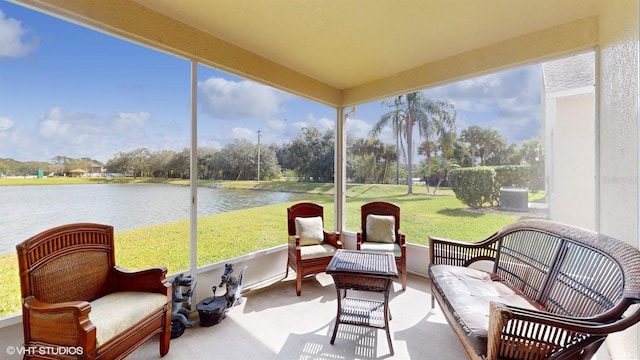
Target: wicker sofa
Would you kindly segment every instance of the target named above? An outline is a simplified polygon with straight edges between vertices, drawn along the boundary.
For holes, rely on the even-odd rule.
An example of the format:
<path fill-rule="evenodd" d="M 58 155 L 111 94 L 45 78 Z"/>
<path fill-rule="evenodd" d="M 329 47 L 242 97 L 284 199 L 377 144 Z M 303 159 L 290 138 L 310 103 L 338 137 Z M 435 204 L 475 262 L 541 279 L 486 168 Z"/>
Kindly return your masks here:
<path fill-rule="evenodd" d="M 44 231 L 17 245 L 22 302 L 22 312 L 25 349 L 31 349 L 24 358 L 61 359 L 122 359 L 154 335 L 160 334 L 160 355 L 164 356 L 169 350 L 171 330 L 171 283 L 165 280 L 167 268 L 154 268 L 137 271 L 127 271 L 115 265 L 113 227 L 99 224 L 80 223 L 61 226 Z"/>
<path fill-rule="evenodd" d="M 505 227 L 479 243 L 468 243 L 431 237 L 429 274 L 432 281 L 432 308 L 436 299 L 449 323 L 460 340 L 470 359 L 590 359 L 610 333 L 624 330 L 640 321 L 640 252 L 628 244 L 605 235 L 559 223 L 542 220 L 524 220 Z M 487 270 L 478 265 L 488 260 L 491 265 Z"/>

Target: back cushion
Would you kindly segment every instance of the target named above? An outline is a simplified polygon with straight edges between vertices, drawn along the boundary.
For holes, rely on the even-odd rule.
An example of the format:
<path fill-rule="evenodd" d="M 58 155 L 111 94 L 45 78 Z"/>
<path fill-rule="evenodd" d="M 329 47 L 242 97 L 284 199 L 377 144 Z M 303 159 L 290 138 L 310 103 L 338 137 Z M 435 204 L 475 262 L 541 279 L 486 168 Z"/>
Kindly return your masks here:
<path fill-rule="evenodd" d="M 110 292 L 110 285 L 108 281 L 109 271 L 109 261 L 107 252 L 91 251 L 83 251 L 69 254 L 48 262 L 43 266 L 31 271 L 32 293 L 38 300 L 50 303 L 84 300 L 91 301 Z"/>
<path fill-rule="evenodd" d="M 324 239 L 323 222 L 321 217 L 296 217 L 295 220 L 296 233 L 300 238 L 300 246 L 317 245 L 322 244 Z"/>
<path fill-rule="evenodd" d="M 366 241 L 386 243 L 394 243 L 396 239 L 395 234 L 395 217 L 391 215 L 379 215 L 369 214 L 366 218 Z"/>

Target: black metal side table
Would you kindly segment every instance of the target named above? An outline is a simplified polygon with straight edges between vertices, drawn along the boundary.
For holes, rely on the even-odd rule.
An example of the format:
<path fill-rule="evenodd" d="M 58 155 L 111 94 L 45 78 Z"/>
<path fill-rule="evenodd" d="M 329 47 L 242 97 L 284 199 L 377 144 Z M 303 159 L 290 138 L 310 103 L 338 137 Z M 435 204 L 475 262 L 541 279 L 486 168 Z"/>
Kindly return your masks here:
<path fill-rule="evenodd" d="M 394 354 L 389 327 L 390 314 L 389 307 L 389 294 L 394 278 L 398 278 L 398 274 L 394 257 L 392 253 L 381 253 L 340 249 L 336 253 L 326 269 L 326 273 L 332 275 L 336 288 L 338 309 L 333 333 L 330 343 L 334 344 L 339 324 L 347 324 L 382 329 L 386 330 L 387 340 L 391 355 Z M 358 298 L 348 296 L 347 290 L 355 290 L 382 293 L 384 297 L 383 301 Z"/>

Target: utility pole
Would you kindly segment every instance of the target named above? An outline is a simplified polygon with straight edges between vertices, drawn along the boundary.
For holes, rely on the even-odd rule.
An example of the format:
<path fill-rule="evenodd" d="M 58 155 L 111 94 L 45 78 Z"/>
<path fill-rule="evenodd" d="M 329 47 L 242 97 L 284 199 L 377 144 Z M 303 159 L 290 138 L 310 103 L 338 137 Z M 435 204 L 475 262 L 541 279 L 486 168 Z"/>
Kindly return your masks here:
<path fill-rule="evenodd" d="M 258 137 L 258 148 L 257 165 L 257 181 L 260 182 L 260 142 L 261 130 L 259 130 L 257 131 Z"/>

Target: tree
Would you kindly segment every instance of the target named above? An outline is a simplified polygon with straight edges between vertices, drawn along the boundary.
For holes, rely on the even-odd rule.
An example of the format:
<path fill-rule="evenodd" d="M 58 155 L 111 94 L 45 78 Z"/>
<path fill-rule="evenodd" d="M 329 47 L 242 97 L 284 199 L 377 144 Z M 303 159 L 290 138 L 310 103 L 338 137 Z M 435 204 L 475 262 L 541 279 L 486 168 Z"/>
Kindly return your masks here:
<path fill-rule="evenodd" d="M 477 125 L 472 125 L 461 132 L 460 140 L 468 145 L 472 156 L 472 166 L 475 166 L 475 159 L 479 158 L 480 162 L 479 166 L 489 165 L 489 159 L 492 159 L 491 165 L 502 165 L 502 159 L 507 157 L 503 155 L 509 150 L 506 146 L 506 139 L 501 136 L 498 131 L 484 128 Z"/>
<path fill-rule="evenodd" d="M 130 168 L 133 172 L 134 179 L 138 173 L 142 176 L 148 175 L 151 169 L 151 165 L 150 160 L 151 156 L 148 148 L 138 148 L 130 151 Z"/>
<path fill-rule="evenodd" d="M 126 152 L 119 151 L 113 159 L 109 160 L 106 165 L 109 172 L 124 173 L 132 170 L 134 178 L 139 174 L 142 176 L 149 173 L 152 169 L 151 162 L 151 154 L 147 148 L 139 148 Z"/>
<path fill-rule="evenodd" d="M 197 162 L 198 166 L 198 175 L 199 179 L 210 180 L 214 180 L 214 171 L 212 166 L 215 154 L 218 150 L 210 148 L 198 148 Z"/>
<path fill-rule="evenodd" d="M 161 150 L 163 151 L 158 151 L 151 154 L 150 158 L 151 172 L 154 177 L 162 177 L 169 178 L 169 164 L 171 160 L 176 154 L 176 152 L 172 150 Z"/>
<path fill-rule="evenodd" d="M 392 145 L 388 145 L 375 138 L 369 139 L 360 138 L 351 142 L 349 146 L 350 161 L 347 168 L 348 176 L 354 179 L 354 181 L 361 183 L 388 183 L 388 169 L 390 164 L 397 160 L 397 155 L 396 148 Z"/>
<path fill-rule="evenodd" d="M 391 124 L 396 142 L 396 149 L 402 150 L 405 160 L 406 158 L 406 150 L 401 136 L 402 130 L 402 123 L 399 110 L 402 103 L 402 96 L 398 96 L 384 100 L 383 99 L 382 105 L 393 109 L 390 113 L 389 120 Z M 400 176 L 399 175 L 399 157 L 397 154 L 395 183 L 398 184 Z"/>
<path fill-rule="evenodd" d="M 414 92 L 386 100 L 394 105 L 392 110 L 382 115 L 380 119 L 371 130 L 371 136 L 378 136 L 384 128 L 391 126 L 395 133 L 401 135 L 406 141 L 407 176 L 408 194 L 412 194 L 412 171 L 413 165 L 412 161 L 413 147 L 413 128 L 417 123 L 419 136 L 427 141 L 427 147 L 424 152 L 429 160 L 431 152 L 428 144 L 436 138 L 455 131 L 456 111 L 454 105 L 447 101 L 436 100 L 428 98 L 421 92 Z"/>
<path fill-rule="evenodd" d="M 333 180 L 334 166 L 334 132 L 328 129 L 324 134 L 315 128 L 302 128 L 299 134 L 290 144 L 285 156 L 287 168 L 295 169 L 297 175 L 305 181 L 322 182 L 329 182 Z"/>
<path fill-rule="evenodd" d="M 433 195 L 435 195 L 437 190 L 441 184 L 443 180 L 447 179 L 449 172 L 452 170 L 460 167 L 455 160 L 447 159 L 442 156 L 433 157 L 426 162 L 426 171 L 428 175 L 432 175 L 437 176 L 438 182 L 435 188 L 434 187 Z M 427 190 L 428 188 L 428 182 L 427 184 Z"/>
<path fill-rule="evenodd" d="M 174 154 L 166 166 L 167 166 L 169 177 L 184 179 L 189 178 L 190 174 L 190 148 L 184 148 L 183 151 Z"/>

